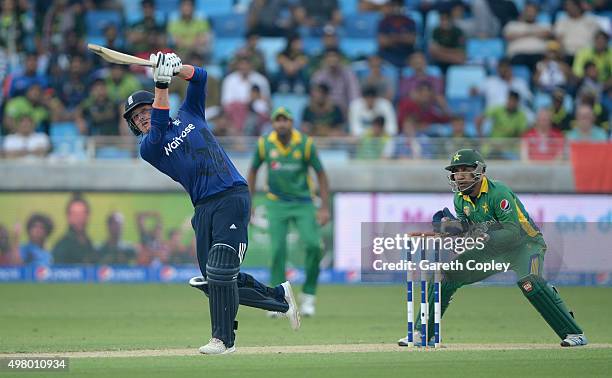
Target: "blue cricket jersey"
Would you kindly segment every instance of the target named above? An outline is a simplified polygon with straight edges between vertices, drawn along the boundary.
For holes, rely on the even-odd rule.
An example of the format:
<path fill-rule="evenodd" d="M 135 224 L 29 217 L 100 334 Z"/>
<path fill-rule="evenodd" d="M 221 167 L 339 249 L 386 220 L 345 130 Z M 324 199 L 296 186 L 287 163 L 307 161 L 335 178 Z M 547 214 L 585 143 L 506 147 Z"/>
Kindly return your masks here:
<path fill-rule="evenodd" d="M 203 68 L 195 67 L 194 74 L 190 79 L 185 100 L 181 106 L 175 121 L 169 117 L 169 109 L 153 108 L 151 116 L 151 129 L 141 140 L 140 153 L 143 159 L 168 176 L 182 185 L 189 194 L 194 205 L 201 200 L 236 186 L 247 185 L 246 180 L 240 174 L 214 136 L 208 126 L 205 119 L 205 105 L 207 74 Z"/>

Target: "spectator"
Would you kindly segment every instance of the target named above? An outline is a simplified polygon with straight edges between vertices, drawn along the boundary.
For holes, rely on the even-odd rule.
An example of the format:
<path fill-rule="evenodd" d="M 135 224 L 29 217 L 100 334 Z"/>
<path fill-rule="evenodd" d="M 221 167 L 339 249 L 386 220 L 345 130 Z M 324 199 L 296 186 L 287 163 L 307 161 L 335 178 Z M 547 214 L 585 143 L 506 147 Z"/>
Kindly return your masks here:
<path fill-rule="evenodd" d="M 111 64 L 109 70 L 111 71 L 105 80 L 105 85 L 110 99 L 117 104 L 122 103 L 123 100 L 136 91 L 142 89 L 142 85 L 136 76 L 128 71 L 126 66 L 118 64 Z"/>
<path fill-rule="evenodd" d="M 551 117 L 552 123 L 552 127 L 557 130 L 563 132 L 570 130 L 571 116 L 566 108 L 564 103 L 566 94 L 564 90 L 560 88 L 558 88 L 553 91 L 552 96 Z"/>
<path fill-rule="evenodd" d="M 0 266 L 5 266 L 20 265 L 22 262 L 20 256 L 19 250 L 18 243 L 20 232 L 19 226 L 15 227 L 13 235 L 11 235 L 8 229 L 4 225 L 0 224 Z"/>
<path fill-rule="evenodd" d="M 87 84 L 85 79 L 87 72 L 87 66 L 82 56 L 76 55 L 71 58 L 69 71 L 66 79 L 58 83 L 58 86 L 54 89 L 60 99 L 68 112 L 73 112 L 78 105 L 87 98 Z"/>
<path fill-rule="evenodd" d="M 197 259 L 194 252 L 190 247 L 183 244 L 182 239 L 183 236 L 180 229 L 171 229 L 168 233 L 168 239 L 166 242 L 166 249 L 168 250 L 169 256 L 167 264 L 172 265 L 178 265 L 191 264 Z"/>
<path fill-rule="evenodd" d="M 244 55 L 248 57 L 254 70 L 265 76 L 266 76 L 266 72 L 265 59 L 264 54 L 258 46 L 259 39 L 259 35 L 252 32 L 248 32 L 246 38 L 246 44 L 235 53 L 236 57 L 240 55 Z M 232 69 L 235 69 L 235 61 L 231 63 Z"/>
<path fill-rule="evenodd" d="M 145 266 L 153 265 L 157 266 L 166 262 L 168 255 L 167 250 L 163 241 L 163 232 L 161 216 L 157 211 L 144 211 L 136 214 L 138 230 L 140 237 L 140 242 L 138 249 L 137 264 Z"/>
<path fill-rule="evenodd" d="M 29 48 L 33 47 L 33 41 L 34 23 L 30 16 L 32 14 L 23 8 L 23 1 L 11 0 L 5 0 L 1 2 L 0 11 L 0 46 L 5 46 L 15 52 L 21 52 Z"/>
<path fill-rule="evenodd" d="M 341 136 L 346 134 L 344 123 L 344 117 L 342 111 L 330 98 L 330 89 L 328 85 L 324 83 L 311 85 L 310 100 L 303 113 L 303 118 L 301 126 L 302 131 L 309 135 L 320 136 Z"/>
<path fill-rule="evenodd" d="M 394 101 L 396 85 L 394 81 L 384 74 L 382 69 L 384 62 L 380 56 L 376 55 L 373 55 L 368 58 L 368 75 L 360 79 L 360 86 L 362 89 L 368 86 L 374 86 L 380 95 L 390 101 Z"/>
<path fill-rule="evenodd" d="M 482 85 L 481 90 L 485 97 L 485 108 L 492 108 L 499 105 L 504 105 L 507 103 L 508 93 L 512 90 L 519 94 L 522 102 L 522 108 L 527 109 L 532 100 L 532 94 L 527 83 L 524 79 L 514 77 L 511 67 L 510 62 L 506 57 L 499 61 L 497 69 L 498 76 L 489 76 Z"/>
<path fill-rule="evenodd" d="M 118 25 L 114 24 L 115 23 L 109 22 L 103 29 L 104 37 L 105 39 L 103 44 L 104 46 L 117 51 L 121 51 L 125 50 L 124 46 L 124 42 L 123 38 L 119 34 Z"/>
<path fill-rule="evenodd" d="M 45 248 L 46 241 L 54 229 L 53 221 L 46 215 L 38 213 L 35 214 L 31 215 L 27 222 L 27 226 L 28 242 L 21 245 L 20 250 L 20 254 L 23 264 L 44 265 L 53 265 L 53 257 L 50 251 Z"/>
<path fill-rule="evenodd" d="M 488 108 L 485 112 L 484 116 L 479 116 L 476 121 L 480 136 L 484 135 L 482 125 L 485 117 L 491 121 L 491 131 L 488 135 L 493 138 L 513 138 L 520 137 L 527 128 L 528 123 L 525 113 L 519 109 L 520 95 L 514 91 L 510 91 L 505 106 L 495 106 Z"/>
<path fill-rule="evenodd" d="M 606 132 L 601 128 L 594 125 L 595 118 L 592 109 L 587 105 L 579 105 L 576 111 L 575 122 L 575 127 L 566 134 L 567 139 L 573 142 L 580 141 L 603 142 L 607 141 L 608 138 Z"/>
<path fill-rule="evenodd" d="M 363 136 L 372 126 L 375 120 L 381 117 L 385 120 L 383 127 L 384 135 L 392 136 L 397 134 L 398 128 L 396 115 L 392 103 L 388 100 L 379 96 L 375 87 L 366 87 L 363 92 L 363 97 L 353 100 L 350 105 L 349 112 L 349 126 L 351 135 L 356 136 Z"/>
<path fill-rule="evenodd" d="M 411 19 L 403 14 L 403 0 L 389 0 L 383 7 L 384 18 L 379 22 L 377 39 L 378 41 L 378 54 L 385 60 L 398 67 L 404 66 L 407 58 L 414 51 L 416 42 L 416 23 Z"/>
<path fill-rule="evenodd" d="M 136 250 L 132 245 L 122 240 L 123 229 L 124 225 L 124 218 L 122 214 L 118 212 L 113 212 L 108 215 L 106 222 L 108 235 L 106 241 L 98 248 L 99 262 L 100 264 L 123 265 L 133 265 L 136 261 Z"/>
<path fill-rule="evenodd" d="M 172 39 L 176 47 L 178 56 L 188 56 L 192 51 L 207 55 L 210 51 L 210 26 L 207 20 L 197 17 L 194 13 L 194 0 L 181 0 L 180 5 L 180 17 L 176 20 L 170 21 L 167 27 L 167 32 Z"/>
<path fill-rule="evenodd" d="M 222 83 L 221 96 L 221 104 L 232 121 L 232 123 L 240 133 L 244 129 L 245 121 L 248 114 L 248 107 L 251 100 L 253 86 L 257 86 L 261 94 L 262 100 L 269 101 L 270 95 L 270 87 L 267 79 L 262 75 L 253 70 L 248 56 L 240 53 L 237 58 L 237 70 L 225 77 Z"/>
<path fill-rule="evenodd" d="M 461 24 L 456 24 L 463 30 L 464 34 L 467 38 L 494 38 L 498 36 L 501 29 L 501 23 L 492 9 L 490 0 L 473 0 L 470 7 L 472 18 L 465 20 L 461 20 Z M 461 7 L 456 6 L 452 9 L 454 14 L 453 19 L 457 20 L 459 14 L 461 14 Z"/>
<path fill-rule="evenodd" d="M 56 264 L 94 264 L 98 262 L 98 255 L 94 248 L 90 238 L 87 234 L 87 229 L 90 213 L 90 208 L 88 203 L 84 198 L 75 193 L 68 203 L 66 209 L 68 228 L 65 235 L 56 243 L 52 251 L 53 259 Z"/>
<path fill-rule="evenodd" d="M 84 16 L 86 4 L 78 1 L 62 0 L 56 0 L 49 2 L 38 2 L 44 3 L 46 7 L 42 24 L 42 45 L 55 48 L 60 47 L 69 33 L 74 33 L 74 38 L 78 40 L 84 36 L 86 31 L 85 17 Z"/>
<path fill-rule="evenodd" d="M 437 143 L 435 150 L 438 156 L 449 156 L 451 155 L 460 148 L 466 148 L 479 149 L 478 141 L 471 138 L 466 129 L 465 116 L 458 113 L 456 113 L 451 115 L 450 119 L 451 133 L 450 137 L 442 139 Z"/>
<path fill-rule="evenodd" d="M 4 112 L 4 122 L 6 130 L 10 132 L 15 132 L 16 122 L 21 116 L 26 115 L 30 116 L 34 122 L 34 128 L 48 129 L 48 124 L 50 120 L 49 110 L 45 104 L 45 96 L 43 96 L 43 91 L 38 83 L 33 83 L 27 90 L 25 96 L 21 96 L 10 99 L 6 104 Z"/>
<path fill-rule="evenodd" d="M 119 135 L 120 105 L 118 105 L 109 97 L 107 88 L 105 82 L 101 79 L 97 79 L 92 83 L 91 90 L 91 95 L 80 105 L 76 111 L 75 120 L 81 134 L 86 135 L 92 135 L 112 136 Z"/>
<path fill-rule="evenodd" d="M 360 96 L 360 90 L 357 78 L 350 68 L 342 62 L 342 58 L 338 49 L 331 48 L 326 51 L 322 67 L 313 75 L 312 82 L 318 84 L 323 83 L 327 84 L 330 89 L 331 97 L 335 104 L 341 108 L 345 115 L 352 100 Z"/>
<path fill-rule="evenodd" d="M 36 84 L 43 88 L 47 87 L 48 79 L 45 75 L 38 74 L 38 55 L 35 53 L 28 53 L 25 59 L 25 63 L 23 67 L 23 73 L 14 75 L 10 80 L 9 97 L 14 97 L 24 95 L 29 87 Z"/>
<path fill-rule="evenodd" d="M 149 51 L 155 46 L 151 46 L 148 36 L 152 33 L 165 33 L 165 26 L 158 23 L 155 16 L 155 4 L 154 0 L 142 0 L 141 3 L 143 18 L 129 27 L 126 31 L 126 38 L 129 44 L 129 50 L 134 52 Z"/>
<path fill-rule="evenodd" d="M 510 21 L 504 28 L 503 35 L 507 43 L 506 53 L 513 65 L 524 65 L 529 67 L 530 71 L 534 73 L 536 63 L 543 58 L 547 48 L 547 40 L 553 36 L 550 25 L 537 22 L 537 17 L 539 9 L 537 3 L 527 3 L 524 8 L 520 19 L 515 21 Z"/>
<path fill-rule="evenodd" d="M 545 92 L 550 92 L 559 87 L 568 88 L 573 80 L 573 78 L 570 66 L 564 61 L 561 55 L 560 46 L 555 40 L 548 43 L 547 52 L 543 60 L 542 60 L 536 64 L 536 70 L 534 74 L 534 83 L 539 89 Z"/>
<path fill-rule="evenodd" d="M 252 136 L 257 136 L 261 135 L 263 129 L 269 120 L 268 116 L 270 111 L 269 106 L 269 101 L 263 97 L 260 88 L 256 85 L 251 86 L 251 95 L 248 106 L 248 113 L 245 122 L 243 135 Z"/>
<path fill-rule="evenodd" d="M 471 137 L 467 134 L 465 126 L 465 116 L 461 114 L 456 113 L 451 115 L 450 119 L 451 131 L 451 138 L 468 138 Z M 455 147 L 448 151 L 451 152 L 458 149 Z"/>
<path fill-rule="evenodd" d="M 372 122 L 371 127 L 366 130 L 360 136 L 357 148 L 356 157 L 358 159 L 374 160 L 384 158 L 390 158 L 393 151 L 393 140 L 385 130 L 386 121 L 384 116 L 376 116 Z"/>
<path fill-rule="evenodd" d="M 247 22 L 248 32 L 267 37 L 281 37 L 286 35 L 292 25 L 290 10 L 290 2 L 287 0 L 252 0 L 248 7 Z"/>
<path fill-rule="evenodd" d="M 389 2 L 389 0 L 359 0 L 358 6 L 358 10 L 361 12 L 378 12 L 382 11 L 385 4 Z"/>
<path fill-rule="evenodd" d="M 31 115 L 23 114 L 17 120 L 17 126 L 15 132 L 6 136 L 3 141 L 3 147 L 5 158 L 17 158 L 40 157 L 45 156 L 48 152 L 50 148 L 50 144 L 48 136 L 43 133 L 35 132 L 35 125 Z"/>
<path fill-rule="evenodd" d="M 607 87 L 612 87 L 611 78 L 612 80 L 612 49 L 609 45 L 609 35 L 601 30 L 596 33 L 593 47 L 586 47 L 579 50 L 576 55 L 573 65 L 573 71 L 576 76 L 580 78 L 585 75 L 585 64 L 590 61 L 594 63 L 597 68 L 599 74 L 598 78 L 601 83 L 605 83 Z"/>
<path fill-rule="evenodd" d="M 330 25 L 336 27 L 341 26 L 342 18 L 338 5 L 338 0 L 299 0 L 297 5 L 294 9 L 294 18 L 297 25 L 315 34 L 319 34 L 325 26 Z"/>
<path fill-rule="evenodd" d="M 594 62 L 589 61 L 584 64 L 584 76 L 580 81 L 578 85 L 577 96 L 580 97 L 584 93 L 592 93 L 597 100 L 601 99 L 604 88 L 604 83 L 599 80 L 599 74 L 598 69 Z"/>
<path fill-rule="evenodd" d="M 447 113 L 439 107 L 430 83 L 426 81 L 424 81 L 417 84 L 416 90 L 412 93 L 412 97 L 401 100 L 398 107 L 398 122 L 403 134 L 407 136 L 419 136 L 432 134 L 431 125 L 434 124 L 447 123 L 450 119 Z"/>
<path fill-rule="evenodd" d="M 457 65 L 464 64 L 466 59 L 465 48 L 465 40 L 462 30 L 452 23 L 450 15 L 450 11 L 445 10 L 440 13 L 440 25 L 434 29 L 432 39 L 428 47 L 430 56 L 432 57 L 432 61 L 445 73 L 450 65 Z"/>
<path fill-rule="evenodd" d="M 557 160 L 562 158 L 564 146 L 564 138 L 561 132 L 552 127 L 552 112 L 548 109 L 541 109 L 537 115 L 534 127 L 526 132 L 522 137 L 522 146 L 523 156 L 530 160 Z"/>
<path fill-rule="evenodd" d="M 399 86 L 399 92 L 398 96 L 400 100 L 411 96 L 419 83 L 426 82 L 431 86 L 439 106 L 446 108 L 446 101 L 444 95 L 444 83 L 441 77 L 430 75 L 427 71 L 427 62 L 425 54 L 423 52 L 417 51 L 410 56 L 408 62 L 413 74 L 401 78 Z"/>
<path fill-rule="evenodd" d="M 339 39 L 336 28 L 329 25 L 323 28 L 323 36 L 321 37 L 322 43 L 322 47 L 319 53 L 309 59 L 309 64 L 307 68 L 309 78 L 312 74 L 320 69 L 325 57 L 326 52 L 330 49 L 337 50 L 341 57 L 342 63 L 350 63 L 350 61 L 341 51 L 339 47 Z"/>
<path fill-rule="evenodd" d="M 580 95 L 577 99 L 577 107 L 581 105 L 585 105 L 591 108 L 593 112 L 594 118 L 594 124 L 600 127 L 606 131 L 610 131 L 609 122 L 610 116 L 607 108 L 600 103 L 595 93 L 587 91 L 582 91 Z"/>
<path fill-rule="evenodd" d="M 276 86 L 278 92 L 285 93 L 289 93 L 304 94 L 308 85 L 307 80 L 306 66 L 308 63 L 308 58 L 303 49 L 302 39 L 296 35 L 292 35 L 287 38 L 287 44 L 284 50 L 276 57 L 280 68 L 278 74 Z"/>
<path fill-rule="evenodd" d="M 586 14 L 581 7 L 580 0 L 565 0 L 564 5 L 568 18 L 559 19 L 555 22 L 554 29 L 555 36 L 562 46 L 562 51 L 570 64 L 573 60 L 574 56 L 581 48 L 588 48 L 592 46 L 593 40 L 596 33 L 599 29 L 599 25 L 597 21 L 593 16 Z"/>

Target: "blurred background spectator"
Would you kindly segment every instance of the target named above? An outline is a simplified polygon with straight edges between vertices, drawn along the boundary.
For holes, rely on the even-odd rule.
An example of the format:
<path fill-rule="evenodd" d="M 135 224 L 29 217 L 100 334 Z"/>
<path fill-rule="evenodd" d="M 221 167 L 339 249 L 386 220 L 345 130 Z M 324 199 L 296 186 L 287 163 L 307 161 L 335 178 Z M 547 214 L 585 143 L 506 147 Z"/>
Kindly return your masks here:
<path fill-rule="evenodd" d="M 534 85 L 540 90 L 546 92 L 550 92 L 559 87 L 569 89 L 574 81 L 570 66 L 564 61 L 561 52 L 561 47 L 557 41 L 550 41 L 547 45 L 546 53 L 542 59 L 536 63 L 536 69 L 534 75 Z"/>
<path fill-rule="evenodd" d="M 26 229 L 28 239 L 27 243 L 22 244 L 20 248 L 20 253 L 22 264 L 43 265 L 53 265 L 53 257 L 50 251 L 45 248 L 46 241 L 53 231 L 54 227 L 53 223 L 50 217 L 44 214 L 36 213 L 30 216 L 27 222 Z"/>
<path fill-rule="evenodd" d="M 303 43 L 301 37 L 297 35 L 292 35 L 287 38 L 287 43 L 283 51 L 276 57 L 279 65 L 279 70 L 275 86 L 277 92 L 284 93 L 288 93 L 305 94 L 308 87 L 306 68 L 309 60 L 303 49 Z"/>
<path fill-rule="evenodd" d="M 328 48 L 325 52 L 323 63 L 320 69 L 313 74 L 312 82 L 316 84 L 325 83 L 330 90 L 330 99 L 339 107 L 345 115 L 351 101 L 360 96 L 360 90 L 358 80 L 350 67 L 342 62 L 342 57 L 338 49 Z"/>
<path fill-rule="evenodd" d="M 350 134 L 354 136 L 362 136 L 367 133 L 369 135 L 373 133 L 367 131 L 373 126 L 375 120 L 380 121 L 380 116 L 384 120 L 383 125 L 383 131 L 385 135 L 390 136 L 396 135 L 398 131 L 397 120 L 396 114 L 390 101 L 380 96 L 376 87 L 366 87 L 363 91 L 363 96 L 352 101 L 349 108 L 349 124 Z M 377 137 L 382 136 L 378 131 L 374 133 Z"/>
<path fill-rule="evenodd" d="M 194 10 L 194 0 L 181 0 L 180 5 L 180 14 L 179 18 L 170 21 L 167 27 L 167 31 L 174 45 L 179 56 L 185 56 L 194 51 L 206 55 L 210 53 L 211 45 L 210 27 L 209 22 L 196 14 Z"/>
<path fill-rule="evenodd" d="M 342 16 L 338 4 L 338 0 L 298 0 L 298 1 L 294 10 L 294 18 L 297 25 L 305 32 L 310 34 L 319 35 L 325 26 L 340 26 L 342 20 Z"/>
<path fill-rule="evenodd" d="M 344 117 L 341 108 L 333 102 L 330 97 L 330 87 L 324 83 L 311 85 L 309 102 L 304 110 L 301 128 L 305 133 L 315 136 L 338 136 L 347 135 L 346 131 Z"/>
<path fill-rule="evenodd" d="M 567 62 L 571 64 L 575 55 L 580 49 L 591 47 L 593 42 L 593 38 L 600 27 L 599 23 L 592 15 L 588 14 L 582 9 L 582 5 L 580 0 L 564 0 L 564 8 L 568 17 L 558 17 L 554 26 L 554 32 L 557 39 L 560 43 Z"/>
<path fill-rule="evenodd" d="M 22 114 L 16 120 L 16 124 L 15 131 L 4 138 L 3 145 L 4 156 L 7 158 L 23 158 L 42 157 L 46 155 L 50 148 L 50 143 L 47 135 L 39 132 L 35 132 L 35 124 L 31 115 L 27 114 Z"/>
<path fill-rule="evenodd" d="M 13 232 L 11 233 L 8 228 L 1 224 L 0 225 L 0 266 L 9 266 L 18 265 L 22 263 L 19 251 L 19 244 L 20 230 L 19 226 L 15 226 Z"/>
<path fill-rule="evenodd" d="M 389 0 L 383 6 L 383 12 L 384 16 L 378 25 L 378 54 L 384 59 L 390 63 L 398 67 L 402 67 L 405 63 L 408 56 L 414 51 L 416 42 L 416 25 L 414 21 L 403 13 L 403 8 L 404 4 L 403 0 Z"/>
<path fill-rule="evenodd" d="M 479 129 L 480 135 L 486 135 L 495 138 L 513 138 L 520 137 L 527 128 L 528 122 L 526 115 L 519 107 L 520 99 L 520 93 L 511 90 L 507 97 L 505 104 L 492 106 L 486 109 L 485 114 L 478 118 L 476 122 Z M 485 132 L 482 127 L 483 122 L 486 118 L 491 123 L 490 132 Z"/>
<path fill-rule="evenodd" d="M 567 139 L 571 141 L 580 141 L 603 142 L 607 141 L 608 137 L 604 130 L 594 124 L 595 119 L 592 108 L 587 105 L 579 105 L 577 108 L 575 118 L 575 127 L 567 133 Z"/>
<path fill-rule="evenodd" d="M 132 265 L 136 263 L 136 251 L 134 246 L 124 241 L 123 239 L 124 217 L 122 213 L 118 212 L 113 212 L 106 218 L 107 234 L 108 234 L 107 238 L 98 249 L 99 260 L 98 264 L 121 265 Z"/>
<path fill-rule="evenodd" d="M 168 258 L 168 253 L 163 238 L 163 226 L 161 216 L 158 211 L 144 211 L 136 214 L 136 221 L 140 242 L 137 247 L 137 264 L 143 266 L 158 266 L 164 264 Z"/>
<path fill-rule="evenodd" d="M 564 145 L 564 137 L 562 133 L 552 127 L 551 112 L 549 109 L 541 109 L 538 113 L 533 128 L 524 133 L 522 137 L 522 145 L 524 157 L 530 160 L 557 160 L 562 158 Z"/>
<path fill-rule="evenodd" d="M 449 66 L 464 64 L 466 59 L 465 50 L 465 38 L 461 29 L 453 24 L 450 15 L 450 9 L 439 12 L 440 22 L 439 26 L 434 29 L 432 39 L 429 45 L 429 53 L 432 58 L 433 63 L 440 67 L 445 73 Z"/>
<path fill-rule="evenodd" d="M 68 228 L 63 236 L 56 243 L 52 251 L 54 264 L 73 264 L 77 263 L 94 264 L 98 262 L 99 258 L 98 254 L 94 248 L 90 238 L 87 232 L 87 227 L 89 222 L 90 210 L 88 202 L 79 194 L 75 193 L 69 201 L 66 207 L 66 217 Z"/>
<path fill-rule="evenodd" d="M 373 119 L 370 127 L 367 129 L 360 135 L 356 155 L 356 159 L 365 159 L 369 160 L 373 159 L 390 158 L 392 153 L 393 141 L 389 134 L 385 130 L 386 120 L 384 116 L 378 116 Z"/>
<path fill-rule="evenodd" d="M 247 16 L 247 27 L 250 33 L 268 37 L 281 37 L 291 30 L 292 25 L 292 21 L 290 5 L 290 1 L 286 0 L 252 0 L 249 6 Z"/>
<path fill-rule="evenodd" d="M 536 3 L 531 2 L 526 4 L 519 19 L 507 23 L 503 30 L 503 35 L 507 43 L 506 53 L 513 65 L 524 65 L 528 67 L 533 72 L 537 62 L 541 60 L 546 52 L 547 42 L 553 36 L 550 24 L 537 22 L 539 8 Z"/>

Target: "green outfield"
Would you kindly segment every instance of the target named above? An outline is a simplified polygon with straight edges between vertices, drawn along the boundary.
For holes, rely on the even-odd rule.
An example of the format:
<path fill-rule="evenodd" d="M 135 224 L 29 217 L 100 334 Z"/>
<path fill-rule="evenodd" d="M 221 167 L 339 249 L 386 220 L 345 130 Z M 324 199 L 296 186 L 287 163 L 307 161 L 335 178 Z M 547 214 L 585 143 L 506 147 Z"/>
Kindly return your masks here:
<path fill-rule="evenodd" d="M 385 376 L 428 371 L 438 376 L 463 375 L 480 376 L 575 376 L 608 376 L 612 352 L 612 324 L 608 321 L 612 308 L 612 288 L 561 288 L 561 294 L 571 306 L 593 345 L 582 349 L 561 349 L 553 333 L 515 287 L 475 287 L 462 289 L 456 296 L 442 323 L 445 350 L 426 352 L 401 350 L 392 346 L 405 332 L 405 288 L 398 286 L 324 286 L 320 288 L 317 317 L 304 320 L 300 332 L 291 331 L 285 319 L 268 320 L 261 311 L 245 308 L 239 310 L 238 354 L 210 357 L 194 355 L 197 348 L 209 339 L 209 320 L 207 302 L 199 292 L 185 285 L 1 284 L 0 289 L 0 353 L 28 352 L 117 351 L 114 356 L 121 356 L 123 350 L 157 349 L 160 356 L 144 354 L 140 357 L 103 357 L 71 358 L 70 376 L 147 376 L 258 376 Z M 274 353 L 280 351 L 254 347 L 311 345 L 314 350 L 330 344 L 318 353 L 303 353 L 294 348 L 291 353 Z M 9 375 L 0 371 L 0 377 Z"/>

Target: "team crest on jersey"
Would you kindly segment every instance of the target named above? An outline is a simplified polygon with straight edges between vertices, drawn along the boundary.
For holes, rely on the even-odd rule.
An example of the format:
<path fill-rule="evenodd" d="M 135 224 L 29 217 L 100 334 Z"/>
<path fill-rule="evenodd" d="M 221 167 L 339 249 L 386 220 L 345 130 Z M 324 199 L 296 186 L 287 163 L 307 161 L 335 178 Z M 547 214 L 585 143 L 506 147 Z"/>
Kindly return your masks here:
<path fill-rule="evenodd" d="M 510 210 L 510 204 L 508 200 L 506 199 L 504 199 L 500 201 L 500 206 L 501 210 L 506 211 Z"/>
<path fill-rule="evenodd" d="M 279 154 L 277 150 L 276 149 L 272 149 L 270 152 L 270 157 L 273 158 L 278 158 Z"/>
<path fill-rule="evenodd" d="M 470 214 L 470 210 L 469 206 L 464 206 L 463 211 L 466 216 L 469 216 Z"/>
<path fill-rule="evenodd" d="M 533 290 L 533 287 L 531 282 L 529 281 L 525 281 L 522 285 L 523 290 L 528 293 L 529 292 Z"/>
<path fill-rule="evenodd" d="M 272 161 L 270 165 L 271 169 L 274 170 L 280 169 L 281 165 L 281 163 L 277 161 Z"/>
<path fill-rule="evenodd" d="M 297 160 L 300 159 L 301 159 L 302 153 L 301 155 L 301 151 L 297 150 L 293 152 L 293 158 Z"/>

